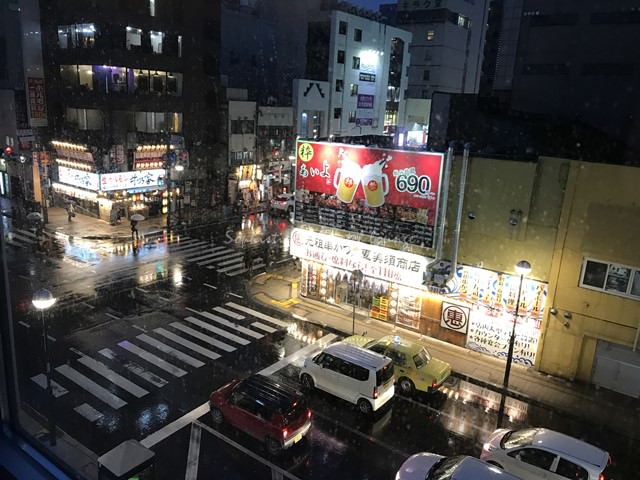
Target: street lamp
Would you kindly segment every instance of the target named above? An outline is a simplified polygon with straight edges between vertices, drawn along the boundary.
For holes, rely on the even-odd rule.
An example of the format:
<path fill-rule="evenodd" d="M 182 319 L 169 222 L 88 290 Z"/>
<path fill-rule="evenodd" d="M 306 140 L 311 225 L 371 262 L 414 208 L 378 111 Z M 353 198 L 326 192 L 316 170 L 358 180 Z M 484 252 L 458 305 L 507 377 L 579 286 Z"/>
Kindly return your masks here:
<path fill-rule="evenodd" d="M 500 406 L 498 413 L 497 428 L 501 427 L 504 415 L 504 411 L 511 367 L 513 356 L 516 328 L 521 295 L 522 288 L 524 277 L 529 274 L 531 270 L 531 266 L 529 262 L 525 260 L 521 260 L 516 265 L 516 271 L 520 276 L 516 305 L 515 306 L 514 316 L 505 369 Z"/>
<path fill-rule="evenodd" d="M 53 409 L 53 398 L 51 380 L 51 367 L 48 354 L 48 341 L 46 323 L 45 310 L 49 309 L 56 301 L 49 290 L 43 288 L 34 293 L 32 300 L 32 305 L 41 312 L 41 317 L 43 337 L 43 345 L 45 360 L 46 387 L 49 403 L 49 423 L 50 443 L 51 447 L 56 445 L 55 426 L 55 419 Z"/>
<path fill-rule="evenodd" d="M 356 305 L 357 297 L 356 297 L 359 293 L 360 289 L 360 285 L 363 279 L 364 275 L 361 270 L 355 270 L 352 274 L 353 292 L 354 296 L 353 301 L 353 305 L 352 328 L 352 335 L 356 334 L 355 333 L 355 327 Z"/>

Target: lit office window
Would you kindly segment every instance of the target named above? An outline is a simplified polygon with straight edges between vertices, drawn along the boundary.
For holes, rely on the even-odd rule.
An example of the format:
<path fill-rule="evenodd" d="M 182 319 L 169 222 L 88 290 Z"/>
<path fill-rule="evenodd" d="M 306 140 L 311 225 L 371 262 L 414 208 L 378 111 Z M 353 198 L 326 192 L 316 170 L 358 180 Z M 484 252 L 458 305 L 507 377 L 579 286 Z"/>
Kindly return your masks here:
<path fill-rule="evenodd" d="M 426 36 L 427 41 L 431 41 L 433 40 L 435 36 L 435 32 L 432 30 L 428 30 Z"/>

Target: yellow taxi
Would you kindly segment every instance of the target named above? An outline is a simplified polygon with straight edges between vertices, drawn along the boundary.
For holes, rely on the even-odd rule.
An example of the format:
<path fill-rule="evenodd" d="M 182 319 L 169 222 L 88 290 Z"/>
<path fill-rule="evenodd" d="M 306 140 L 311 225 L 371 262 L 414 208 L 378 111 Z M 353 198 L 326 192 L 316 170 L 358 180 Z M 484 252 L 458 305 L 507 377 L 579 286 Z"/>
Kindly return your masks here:
<path fill-rule="evenodd" d="M 433 358 L 429 352 L 424 346 L 398 336 L 390 335 L 377 339 L 369 337 L 356 335 L 345 338 L 344 342 L 351 343 L 371 350 L 391 358 L 394 364 L 397 386 L 403 394 L 410 395 L 416 390 L 428 392 L 437 390 L 451 374 L 451 366 L 446 362 Z"/>

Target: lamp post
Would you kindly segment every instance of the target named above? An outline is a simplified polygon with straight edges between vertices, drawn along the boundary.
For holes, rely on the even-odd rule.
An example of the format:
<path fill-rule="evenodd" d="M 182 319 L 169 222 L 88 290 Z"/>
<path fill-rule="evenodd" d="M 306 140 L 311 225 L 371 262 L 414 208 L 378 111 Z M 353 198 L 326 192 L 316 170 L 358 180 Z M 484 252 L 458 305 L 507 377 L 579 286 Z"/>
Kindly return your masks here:
<path fill-rule="evenodd" d="M 356 303 L 357 299 L 356 296 L 359 292 L 360 288 L 360 284 L 364 276 L 363 272 L 360 270 L 356 270 L 352 272 L 353 292 L 354 296 L 353 301 L 353 305 L 352 328 L 352 335 L 356 334 L 355 333 L 355 325 L 356 307 Z"/>
<path fill-rule="evenodd" d="M 531 270 L 531 266 L 529 262 L 525 260 L 521 260 L 516 265 L 516 271 L 520 276 L 517 298 L 515 308 L 511 334 L 510 336 L 508 352 L 505 369 L 500 406 L 498 413 L 497 427 L 501 428 L 504 415 L 505 404 L 510 374 L 511 366 L 513 359 L 513 354 L 517 321 L 521 295 L 524 277 L 529 274 Z"/>
<path fill-rule="evenodd" d="M 40 311 L 41 315 L 43 342 L 43 347 L 45 359 L 46 387 L 49 402 L 49 423 L 50 445 L 56 446 L 55 425 L 55 419 L 53 409 L 53 398 L 51 380 L 51 366 L 48 353 L 48 342 L 46 322 L 45 310 L 49 309 L 56 301 L 49 290 L 43 288 L 34 293 L 32 300 L 34 307 Z"/>

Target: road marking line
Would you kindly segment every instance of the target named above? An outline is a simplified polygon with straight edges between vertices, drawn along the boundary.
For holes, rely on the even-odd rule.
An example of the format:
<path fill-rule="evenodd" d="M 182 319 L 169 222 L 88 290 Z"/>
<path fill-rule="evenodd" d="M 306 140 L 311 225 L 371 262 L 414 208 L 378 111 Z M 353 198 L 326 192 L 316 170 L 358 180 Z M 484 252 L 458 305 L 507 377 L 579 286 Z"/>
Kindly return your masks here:
<path fill-rule="evenodd" d="M 56 371 L 78 385 L 85 390 L 90 393 L 103 402 L 115 409 L 120 409 L 128 403 L 117 396 L 71 367 L 65 364 L 55 367 Z"/>
<path fill-rule="evenodd" d="M 277 331 L 277 329 L 271 327 L 264 324 L 260 322 L 254 322 L 250 325 L 256 328 L 260 329 L 268 333 L 273 333 Z"/>
<path fill-rule="evenodd" d="M 235 329 L 237 331 L 257 339 L 263 338 L 263 334 L 255 332 L 243 326 L 238 325 L 214 314 L 208 313 L 210 312 L 197 312 L 203 316 L 229 328 Z"/>
<path fill-rule="evenodd" d="M 68 390 L 63 387 L 55 381 L 51 380 L 52 392 L 53 396 L 56 398 L 68 393 Z M 46 375 L 41 373 L 31 378 L 37 385 L 46 390 Z"/>
<path fill-rule="evenodd" d="M 249 314 L 249 315 L 269 322 L 284 328 L 289 328 L 289 323 L 279 320 L 247 307 L 231 302 L 227 302 L 226 305 Z"/>
<path fill-rule="evenodd" d="M 164 427 L 141 440 L 140 443 L 147 448 L 151 448 L 185 426 L 190 424 L 202 416 L 209 412 L 209 405 L 207 401 L 205 403 L 172 422 L 168 424 Z"/>
<path fill-rule="evenodd" d="M 175 322 L 169 325 L 184 332 L 194 337 L 204 341 L 216 347 L 229 352 L 235 350 L 235 347 L 229 345 L 180 323 Z M 190 316 L 185 318 L 185 320 L 204 329 L 233 341 L 241 345 L 248 345 L 250 341 L 206 323 L 200 320 Z"/>
<path fill-rule="evenodd" d="M 124 366 L 129 371 L 157 387 L 161 388 L 170 382 L 157 375 L 144 369 L 143 367 L 136 363 L 128 360 L 124 357 L 119 355 L 106 347 L 98 352 L 110 360 L 118 362 Z"/>
<path fill-rule="evenodd" d="M 85 355 L 79 358 L 78 362 L 97 373 L 108 379 L 112 383 L 138 398 L 141 398 L 149 393 L 148 391 L 108 368 L 105 364 Z"/>
<path fill-rule="evenodd" d="M 232 295 L 238 298 L 242 299 L 243 297 L 240 295 L 236 294 L 232 292 L 229 292 L 229 295 Z"/>
<path fill-rule="evenodd" d="M 236 320 L 241 320 L 245 318 L 245 316 L 219 306 L 215 306 L 217 307 L 214 307 L 214 310 L 220 313 L 222 313 Z"/>
<path fill-rule="evenodd" d="M 154 365 L 162 369 L 176 377 L 181 377 L 187 374 L 188 372 L 169 363 L 157 356 L 133 344 L 126 340 L 117 343 L 120 347 L 135 354 Z"/>
<path fill-rule="evenodd" d="M 171 300 L 169 298 L 161 296 L 158 296 L 158 298 L 167 302 L 170 302 Z"/>
<path fill-rule="evenodd" d="M 105 415 L 86 403 L 83 404 L 74 408 L 74 410 L 92 423 L 102 418 Z"/>
<path fill-rule="evenodd" d="M 136 287 L 136 290 L 140 291 L 144 293 L 148 293 L 148 291 L 140 287 Z"/>
<path fill-rule="evenodd" d="M 21 321 L 18 322 L 18 323 L 26 328 L 30 328 L 31 326 L 27 323 L 21 320 Z"/>
<path fill-rule="evenodd" d="M 168 331 L 163 328 L 159 327 L 154 330 L 157 334 L 161 335 L 170 340 L 181 345 L 191 349 L 193 351 L 213 360 L 217 360 L 221 355 L 203 347 L 195 343 L 185 339 L 177 335 L 172 332 Z M 229 351 L 233 351 L 236 349 L 233 347 L 229 347 L 228 345 Z"/>
<path fill-rule="evenodd" d="M 135 337 L 161 351 L 170 355 L 183 362 L 188 364 L 193 367 L 198 368 L 206 364 L 205 363 L 178 350 L 155 339 L 151 337 L 146 334 L 141 334 Z"/>
<path fill-rule="evenodd" d="M 121 318 L 117 316 L 107 312 L 108 313 L 104 313 L 108 316 L 113 319 L 118 320 Z"/>
<path fill-rule="evenodd" d="M 307 346 L 293 353 L 259 372 L 258 373 L 265 376 L 269 376 L 288 365 L 293 363 L 302 357 L 306 357 L 311 356 L 314 351 L 321 349 L 332 341 L 338 337 L 334 334 L 328 334 L 319 339 L 314 343 Z"/>
<path fill-rule="evenodd" d="M 217 287 L 209 284 L 207 283 L 203 283 L 203 285 L 213 289 L 216 290 L 217 290 Z"/>
<path fill-rule="evenodd" d="M 201 428 L 197 422 L 193 422 L 191 425 L 191 429 L 186 469 L 185 476 L 185 480 L 197 480 L 200 447 L 201 435 Z"/>
<path fill-rule="evenodd" d="M 95 307 L 91 305 L 86 302 L 85 303 L 84 301 L 80 303 L 86 306 L 91 309 L 95 309 Z M 92 272 L 95 273 L 95 272 L 96 271 Z"/>

